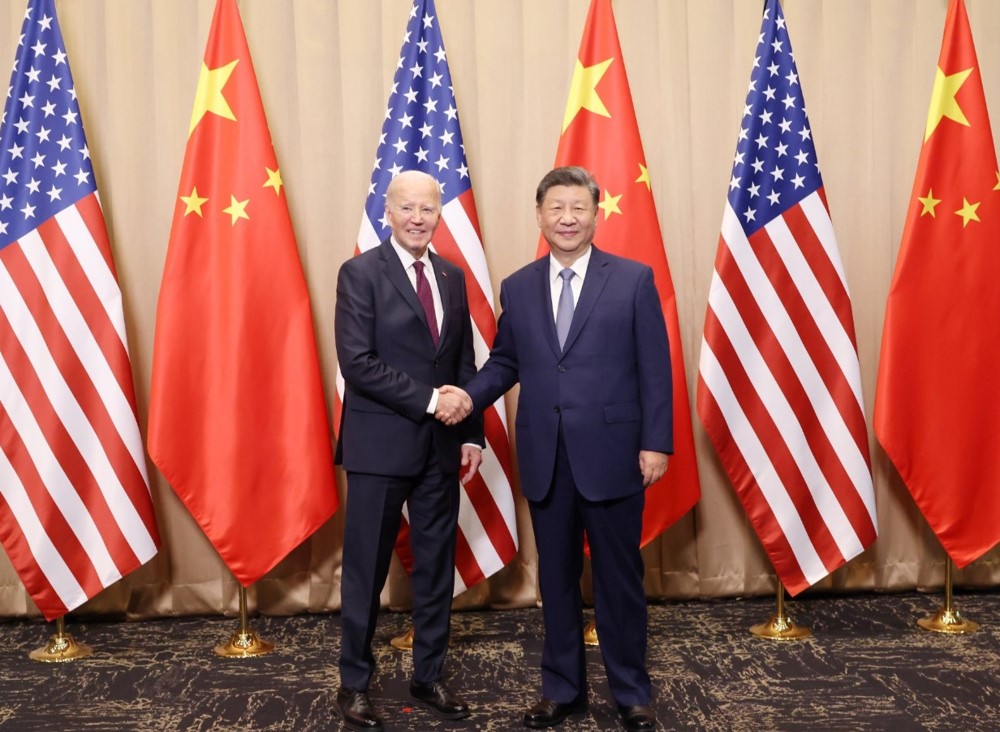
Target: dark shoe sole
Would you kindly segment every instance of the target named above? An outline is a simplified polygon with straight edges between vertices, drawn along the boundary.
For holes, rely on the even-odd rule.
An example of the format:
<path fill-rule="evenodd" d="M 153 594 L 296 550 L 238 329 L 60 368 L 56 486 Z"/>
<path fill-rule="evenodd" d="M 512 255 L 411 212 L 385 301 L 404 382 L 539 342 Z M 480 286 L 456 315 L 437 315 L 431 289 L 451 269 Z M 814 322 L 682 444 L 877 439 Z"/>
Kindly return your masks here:
<path fill-rule="evenodd" d="M 446 720 L 456 720 L 468 718 L 471 714 L 471 710 L 456 712 L 443 712 L 432 705 L 415 697 L 410 698 L 416 704 L 428 710 L 438 718 Z"/>
<path fill-rule="evenodd" d="M 526 719 L 523 720 L 523 726 L 533 729 L 542 729 L 556 726 L 562 723 L 568 719 L 577 719 L 584 716 L 588 713 L 588 708 L 584 707 L 577 710 L 572 711 L 556 720 L 548 721 L 530 721 Z"/>
<path fill-rule="evenodd" d="M 336 709 L 338 715 L 341 719 L 344 726 L 352 730 L 356 730 L 359 732 L 384 732 L 384 725 L 380 724 L 377 726 L 368 726 L 355 723 L 350 721 L 346 718 L 338 706 Z"/>

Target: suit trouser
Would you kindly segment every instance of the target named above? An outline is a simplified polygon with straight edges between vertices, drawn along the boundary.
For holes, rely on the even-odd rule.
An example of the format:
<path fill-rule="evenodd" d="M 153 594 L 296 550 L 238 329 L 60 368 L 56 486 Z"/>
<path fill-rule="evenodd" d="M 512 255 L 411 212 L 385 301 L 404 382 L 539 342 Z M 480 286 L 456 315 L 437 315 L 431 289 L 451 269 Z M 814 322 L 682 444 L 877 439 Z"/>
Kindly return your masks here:
<path fill-rule="evenodd" d="M 608 682 L 616 702 L 623 705 L 649 704 L 651 686 L 645 663 L 647 637 L 647 610 L 643 579 L 644 570 L 640 547 L 644 491 L 613 501 L 591 502 L 578 493 L 560 429 L 554 473 L 549 493 L 541 502 L 529 502 L 539 559 L 539 580 L 542 597 L 545 632 L 542 660 L 542 696 L 565 704 L 586 696 L 587 690 L 580 581 L 583 567 L 583 538 L 586 531 L 591 553 L 595 598 L 596 623 Z"/>
<path fill-rule="evenodd" d="M 455 537 L 459 503 L 459 483 L 456 475 L 443 473 L 433 452 L 422 473 L 414 477 L 395 477 L 349 472 L 342 570 L 342 644 L 340 662 L 341 685 L 365 691 L 376 669 L 371 647 L 380 601 L 399 527 L 402 505 L 407 504 L 410 527 L 410 545 L 414 561 L 411 577 L 414 605 L 412 616 L 414 631 L 413 660 L 413 680 L 422 684 L 440 680 L 449 637 L 450 611 L 454 586 Z"/>

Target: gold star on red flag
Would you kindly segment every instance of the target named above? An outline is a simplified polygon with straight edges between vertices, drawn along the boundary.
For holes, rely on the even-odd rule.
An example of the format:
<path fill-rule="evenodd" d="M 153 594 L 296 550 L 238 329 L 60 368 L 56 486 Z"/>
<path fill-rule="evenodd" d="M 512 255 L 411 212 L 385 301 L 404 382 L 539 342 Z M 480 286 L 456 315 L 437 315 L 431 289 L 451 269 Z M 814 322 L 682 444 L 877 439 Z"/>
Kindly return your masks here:
<path fill-rule="evenodd" d="M 928 214 L 932 217 L 936 217 L 935 210 L 936 206 L 941 203 L 941 199 L 934 198 L 932 189 L 930 189 L 925 197 L 918 197 L 918 201 L 923 205 L 923 209 L 920 216 L 923 216 Z"/>
<path fill-rule="evenodd" d="M 231 216 L 231 223 L 234 227 L 238 219 L 245 219 L 249 220 L 249 216 L 245 211 L 250 199 L 240 201 L 233 195 L 231 195 L 231 202 L 229 207 L 223 209 L 223 212 Z"/>
<path fill-rule="evenodd" d="M 180 200 L 185 203 L 186 207 L 184 213 L 184 217 L 191 213 L 196 213 L 199 217 L 203 216 L 201 208 L 203 204 L 210 200 L 206 197 L 199 197 L 197 187 L 193 187 L 190 196 L 180 196 Z"/>
<path fill-rule="evenodd" d="M 979 222 L 980 220 L 977 214 L 977 211 L 982 202 L 971 203 L 963 196 L 963 207 L 953 213 L 963 218 L 963 228 L 967 227 L 969 220 Z"/>
<path fill-rule="evenodd" d="M 276 195 L 280 195 L 280 190 L 283 184 L 280 171 L 276 169 L 275 170 L 265 167 L 267 175 L 267 180 L 263 185 L 263 187 L 272 187 L 274 190 Z"/>
<path fill-rule="evenodd" d="M 638 178 L 635 179 L 634 183 L 645 183 L 647 190 L 651 190 L 651 182 L 649 174 L 647 167 L 641 163 L 639 163 L 638 166 L 640 170 L 640 174 Z"/>
<path fill-rule="evenodd" d="M 597 84 L 601 81 L 614 59 L 610 58 L 600 63 L 585 68 L 578 59 L 575 66 L 562 128 L 564 132 L 580 111 L 584 109 L 605 117 L 612 117 L 596 89 Z"/>
<path fill-rule="evenodd" d="M 235 60 L 221 67 L 210 69 L 203 62 L 200 74 L 189 130 L 189 136 L 207 113 L 212 113 L 226 119 L 236 121 L 236 117 L 222 92 L 239 60 Z"/>
<path fill-rule="evenodd" d="M 612 214 L 622 214 L 618 204 L 623 194 L 620 194 L 616 196 L 611 195 L 609 191 L 605 189 L 604 194 L 604 198 L 598 205 L 599 208 L 604 211 L 604 216 L 605 220 L 609 219 Z"/>
<path fill-rule="evenodd" d="M 969 126 L 969 122 L 961 107 L 956 99 L 956 95 L 970 75 L 974 69 L 969 68 L 947 76 L 939 67 L 936 71 L 935 79 L 925 132 L 925 141 L 930 137 L 941 121 L 946 117 L 962 125 Z"/>

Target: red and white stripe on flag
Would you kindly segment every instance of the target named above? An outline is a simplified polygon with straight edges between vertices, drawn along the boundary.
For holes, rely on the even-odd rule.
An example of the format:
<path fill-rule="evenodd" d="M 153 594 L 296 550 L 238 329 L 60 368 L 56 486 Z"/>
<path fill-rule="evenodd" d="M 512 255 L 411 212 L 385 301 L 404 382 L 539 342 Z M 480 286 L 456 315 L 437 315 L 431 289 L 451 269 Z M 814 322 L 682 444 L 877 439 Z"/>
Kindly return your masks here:
<path fill-rule="evenodd" d="M 819 189 L 747 237 L 732 206 L 727 202 L 711 288 L 700 359 L 698 410 L 734 486 L 783 584 L 794 596 L 863 551 L 876 539 L 877 529 L 859 370 L 849 296 L 829 215 Z"/>
<path fill-rule="evenodd" d="M 0 541 L 30 596 L 48 620 L 61 617 L 151 558 L 159 545 L 137 419 L 121 297 L 72 75 L 52 0 L 28 0 L 0 129 L 0 264 Z"/>
<path fill-rule="evenodd" d="M 0 495 L 0 537 L 28 592 L 48 620 L 64 615 L 148 560 L 157 552 L 159 540 L 151 503 L 143 449 L 137 422 L 121 300 L 101 207 L 95 192 L 55 215 L 0 251 Z"/>

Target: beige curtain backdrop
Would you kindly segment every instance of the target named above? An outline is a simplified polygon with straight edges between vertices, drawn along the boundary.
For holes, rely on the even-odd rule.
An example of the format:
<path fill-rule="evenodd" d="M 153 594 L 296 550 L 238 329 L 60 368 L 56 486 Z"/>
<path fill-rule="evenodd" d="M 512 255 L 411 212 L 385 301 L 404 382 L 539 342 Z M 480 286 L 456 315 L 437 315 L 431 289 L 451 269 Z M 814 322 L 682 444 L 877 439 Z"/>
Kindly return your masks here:
<path fill-rule="evenodd" d="M 919 153 L 948 0 L 785 0 L 784 7 L 853 302 L 867 413 L 871 415 L 884 307 Z M 332 327 L 338 266 L 352 255 L 385 108 L 410 6 L 409 0 L 242 0 L 240 6 L 288 196 L 312 301 L 328 401 L 332 406 L 337 365 Z M 143 430 L 146 422 L 157 297 L 193 100 L 215 0 L 57 0 L 57 6 L 118 267 Z M 678 303 L 689 390 L 693 404 L 701 335 L 723 208 L 760 22 L 761 0 L 616 0 L 614 8 Z M 538 236 L 533 210 L 533 188 L 552 163 L 589 0 L 437 0 L 494 290 L 501 279 L 533 258 Z M 775 585 L 767 561 L 696 417 L 694 426 L 703 494 L 697 507 L 645 550 L 647 593 L 655 598 L 727 597 L 774 593 Z M 82 608 L 89 613 L 132 617 L 235 612 L 238 585 L 151 462 L 152 491 L 164 547 L 156 558 Z M 934 589 L 943 583 L 943 553 L 881 449 L 870 436 L 881 535 L 874 547 L 810 591 Z M 339 609 L 343 511 L 249 591 L 251 606 L 268 615 Z M 513 565 L 457 600 L 459 607 L 513 607 L 536 603 L 534 544 L 524 501 L 517 499 L 521 551 Z M 996 133 L 1000 125 L 1000 1 L 966 0 Z M 38 615 L 6 558 L 0 551 L 0 616 Z M 5 0 L 0 11 L 0 67 L 13 62 L 25 1 Z M 1000 549 L 954 575 L 958 586 L 995 586 L 1000 578 Z M 408 583 L 397 565 L 382 597 L 387 606 L 408 607 Z M 516 404 L 508 395 L 509 425 Z"/>

